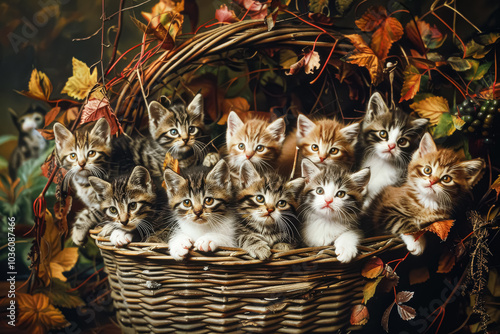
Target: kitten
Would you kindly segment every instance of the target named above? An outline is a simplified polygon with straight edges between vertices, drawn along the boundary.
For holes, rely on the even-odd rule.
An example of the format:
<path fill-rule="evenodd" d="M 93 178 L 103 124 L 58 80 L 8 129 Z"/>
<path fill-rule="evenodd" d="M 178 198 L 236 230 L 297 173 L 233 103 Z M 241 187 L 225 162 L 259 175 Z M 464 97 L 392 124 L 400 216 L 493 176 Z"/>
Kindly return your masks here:
<path fill-rule="evenodd" d="M 55 123 L 53 128 L 54 132 L 56 147 L 56 159 L 59 166 L 67 170 L 64 182 L 69 182 L 76 192 L 76 194 L 83 202 L 88 207 L 98 207 L 98 203 L 94 192 L 88 180 L 88 176 L 96 176 L 102 178 L 108 177 L 109 163 L 112 149 L 111 144 L 110 128 L 106 120 L 103 118 L 97 121 L 94 125 L 88 125 L 76 130 L 74 134 L 60 123 Z"/>
<path fill-rule="evenodd" d="M 408 164 L 428 123 L 428 119 L 414 119 L 400 109 L 390 110 L 385 103 L 381 95 L 377 91 L 370 98 L 365 116 L 361 124 L 356 150 L 361 168 L 370 167 L 372 171 L 372 176 L 367 187 L 367 195 L 365 199 L 365 208 L 369 203 L 384 187 L 392 185 L 400 185 L 405 179 Z"/>
<path fill-rule="evenodd" d="M 405 183 L 400 187 L 387 187 L 372 204 L 367 212 L 367 220 L 371 220 L 377 230 L 400 235 L 412 254 L 418 255 L 423 252 L 426 243 L 422 235 L 417 241 L 412 235 L 404 234 L 415 232 L 433 222 L 449 218 L 460 199 L 467 194 L 479 179 L 484 166 L 484 161 L 480 159 L 465 161 L 455 152 L 449 149 L 437 149 L 435 144 L 430 134 L 426 133 L 422 138 L 418 150 L 414 153 L 408 168 L 408 177 Z"/>
<path fill-rule="evenodd" d="M 257 119 L 253 119 L 249 120 L 245 123 L 239 118 L 235 112 L 230 112 L 227 122 L 226 142 L 228 155 L 227 160 L 232 171 L 233 176 L 237 178 L 240 169 L 244 162 L 248 160 L 252 163 L 259 172 L 263 172 L 272 170 L 276 167 L 276 163 L 281 153 L 283 143 L 285 139 L 285 134 L 286 126 L 284 120 L 280 118 L 271 123 Z"/>
<path fill-rule="evenodd" d="M 162 210 L 160 205 L 166 201 L 163 189 L 156 189 L 148 172 L 144 167 L 136 166 L 130 175 L 118 177 L 109 182 L 93 176 L 87 178 L 100 204 L 99 210 L 85 209 L 78 215 L 73 228 L 72 238 L 75 244 L 81 245 L 85 239 L 89 229 L 97 225 L 105 225 L 99 235 L 109 237 L 112 244 L 116 246 L 125 246 L 133 240 L 143 240 L 153 233 L 163 221 Z"/>
<path fill-rule="evenodd" d="M 211 169 L 202 166 L 182 171 L 183 175 L 179 175 L 169 168 L 166 169 L 164 175 L 172 216 L 177 225 L 172 232 L 169 242 L 170 254 L 174 259 L 179 261 L 185 258 L 191 247 L 204 252 L 217 250 L 219 246 L 232 247 L 236 246 L 235 233 L 236 222 L 232 202 L 233 192 L 229 167 L 225 160 L 221 160 Z"/>
<path fill-rule="evenodd" d="M 335 120 L 327 119 L 318 120 L 314 122 L 303 115 L 299 115 L 297 122 L 297 145 L 300 149 L 299 164 L 305 157 L 320 167 L 337 165 L 342 166 L 348 169 L 352 168 L 355 162 L 354 145 L 359 129 L 359 123 L 355 123 L 347 126 L 345 126 Z"/>
<path fill-rule="evenodd" d="M 240 169 L 239 186 L 236 197 L 238 215 L 241 220 L 239 225 L 237 239 L 239 247 L 247 251 L 250 256 L 263 260 L 271 256 L 271 249 L 286 250 L 293 249 L 297 244 L 297 230 L 298 222 L 296 214 L 297 202 L 296 200 L 303 186 L 303 179 L 288 180 L 274 172 L 270 172 L 260 175 L 252 164 L 248 161 L 244 161 Z"/>
<path fill-rule="evenodd" d="M 302 164 L 302 175 L 305 179 L 305 186 L 301 198 L 300 215 L 303 224 L 301 232 L 305 246 L 324 246 L 333 244 L 339 261 L 345 263 L 350 262 L 358 253 L 357 247 L 362 236 L 361 232 L 358 227 L 358 217 L 361 210 L 363 198 L 362 193 L 370 177 L 370 169 L 366 168 L 352 174 L 344 168 L 337 166 L 327 166 L 323 170 L 307 159 L 303 159 Z"/>

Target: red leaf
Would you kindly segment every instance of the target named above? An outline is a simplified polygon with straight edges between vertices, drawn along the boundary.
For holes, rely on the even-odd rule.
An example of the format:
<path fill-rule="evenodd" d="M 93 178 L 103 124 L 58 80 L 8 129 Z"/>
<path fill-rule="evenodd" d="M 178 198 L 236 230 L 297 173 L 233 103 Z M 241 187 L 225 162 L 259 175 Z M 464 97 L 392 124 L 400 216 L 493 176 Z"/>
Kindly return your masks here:
<path fill-rule="evenodd" d="M 424 21 L 419 20 L 415 16 L 415 20 L 411 20 L 405 27 L 406 33 L 411 42 L 417 47 L 420 53 L 425 53 L 427 49 L 434 49 L 440 47 L 443 43 L 447 35 L 444 35 L 439 31 L 435 25 L 431 27 L 429 24 Z M 415 22 L 418 22 L 416 27 Z"/>
<path fill-rule="evenodd" d="M 53 171 L 56 166 L 56 162 L 54 152 L 52 152 L 52 154 L 48 156 L 44 163 L 43 163 L 41 167 L 42 175 L 46 177 L 47 178 L 49 178 Z M 59 184 L 63 180 L 65 175 L 67 171 L 63 168 L 59 168 L 53 180 L 54 185 L 55 184 Z"/>
<path fill-rule="evenodd" d="M 111 136 L 118 132 L 123 134 L 123 130 L 116 116 L 109 105 L 109 102 L 107 98 L 95 99 L 97 98 L 90 98 L 87 103 L 84 107 L 80 121 L 79 126 L 90 122 L 99 120 L 99 119 L 104 117 L 107 121 L 110 126 Z"/>
<path fill-rule="evenodd" d="M 401 304 L 409 301 L 413 297 L 414 293 L 415 292 L 407 291 L 402 291 L 396 294 L 396 302 L 399 304 Z"/>
<path fill-rule="evenodd" d="M 334 24 L 334 20 L 332 18 L 325 15 L 321 13 L 313 13 L 309 12 L 308 15 L 309 19 L 314 22 L 322 25 L 331 26 Z"/>
<path fill-rule="evenodd" d="M 374 6 L 367 9 L 367 11 L 363 14 L 361 18 L 355 21 L 355 24 L 363 31 L 370 32 L 378 28 L 388 18 L 386 9 L 382 6 L 375 7 Z"/>
<path fill-rule="evenodd" d="M 370 73 L 371 79 L 373 85 L 377 85 L 381 82 L 382 78 L 383 70 L 383 66 L 377 56 L 370 47 L 366 44 L 361 36 L 356 34 L 344 36 L 349 39 L 355 48 L 356 50 L 352 52 L 345 57 L 345 61 L 349 63 L 355 64 L 361 67 L 366 67 Z"/>
<path fill-rule="evenodd" d="M 371 42 L 370 46 L 377 56 L 382 60 L 386 58 L 391 47 L 393 43 L 399 40 L 403 35 L 403 28 L 400 23 L 396 18 L 392 17 L 388 17 L 384 22 L 380 28 L 373 33 Z"/>
<path fill-rule="evenodd" d="M 385 310 L 381 320 L 381 324 L 383 328 L 386 332 L 389 332 L 388 327 L 389 320 L 392 309 L 395 304 L 395 302 L 392 302 L 389 307 Z"/>
<path fill-rule="evenodd" d="M 350 323 L 355 326 L 364 325 L 368 322 L 369 318 L 369 314 L 368 310 L 366 306 L 362 304 L 358 304 L 353 307 L 351 311 Z"/>
<path fill-rule="evenodd" d="M 222 4 L 219 9 L 216 10 L 215 15 L 215 19 L 216 19 L 220 22 L 225 22 L 232 23 L 240 21 L 235 14 L 234 10 L 229 10 L 227 6 L 228 5 Z"/>
<path fill-rule="evenodd" d="M 414 65 L 408 65 L 403 73 L 404 79 L 403 88 L 402 86 L 400 103 L 406 100 L 412 99 L 420 89 L 420 83 L 422 75 Z"/>
<path fill-rule="evenodd" d="M 451 270 L 454 266 L 456 262 L 456 258 L 455 253 L 447 249 L 441 254 L 438 267 L 437 272 L 438 273 L 447 273 L 451 271 Z"/>
<path fill-rule="evenodd" d="M 384 269 L 384 265 L 383 261 L 379 258 L 375 256 L 374 256 L 367 261 L 364 266 L 361 273 L 364 277 L 371 279 L 377 277 L 383 273 Z"/>
<path fill-rule="evenodd" d="M 408 321 L 413 319 L 416 317 L 416 313 L 415 309 L 409 306 L 405 305 L 397 305 L 397 309 L 400 316 L 403 320 Z"/>

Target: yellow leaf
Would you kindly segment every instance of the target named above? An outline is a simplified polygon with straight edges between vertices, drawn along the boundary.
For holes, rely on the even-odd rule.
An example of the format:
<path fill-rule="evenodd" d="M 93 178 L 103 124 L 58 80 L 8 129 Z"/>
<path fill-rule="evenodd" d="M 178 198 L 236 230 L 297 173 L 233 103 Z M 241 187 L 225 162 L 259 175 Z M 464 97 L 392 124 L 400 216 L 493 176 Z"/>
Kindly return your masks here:
<path fill-rule="evenodd" d="M 16 293 L 19 313 L 18 315 L 17 324 L 25 333 L 38 333 L 42 334 L 54 329 L 60 329 L 70 325 L 60 310 L 49 304 L 49 298 L 45 295 L 40 293 L 32 295 L 23 293 Z"/>
<path fill-rule="evenodd" d="M 72 59 L 73 69 L 73 76 L 68 79 L 61 93 L 69 95 L 71 97 L 82 100 L 85 99 L 98 80 L 97 75 L 97 71 L 96 67 L 91 74 L 89 67 L 83 62 L 75 58 Z"/>
<path fill-rule="evenodd" d="M 59 252 L 51 259 L 50 263 L 51 277 L 53 278 L 57 278 L 64 282 L 68 279 L 62 273 L 71 270 L 76 263 L 78 259 L 78 247 L 68 247 Z"/>
<path fill-rule="evenodd" d="M 491 189 L 495 190 L 497 193 L 497 197 L 500 193 L 500 175 L 493 183 L 491 186 Z"/>
<path fill-rule="evenodd" d="M 412 104 L 411 103 L 410 107 L 417 112 L 420 117 L 429 119 L 431 125 L 438 125 L 440 118 L 443 113 L 449 112 L 449 108 L 448 101 L 444 97 L 436 96 L 432 96 Z"/>
<path fill-rule="evenodd" d="M 36 68 L 32 71 L 29 83 L 29 90 L 27 91 L 18 92 L 31 98 L 40 100 L 44 101 L 48 101 L 52 92 L 53 88 L 51 83 L 47 75 L 40 71 L 39 72 Z"/>
<path fill-rule="evenodd" d="M 372 298 L 376 291 L 377 287 L 383 278 L 383 276 L 380 276 L 375 279 L 368 282 L 363 289 L 363 295 L 364 303 L 365 303 Z"/>

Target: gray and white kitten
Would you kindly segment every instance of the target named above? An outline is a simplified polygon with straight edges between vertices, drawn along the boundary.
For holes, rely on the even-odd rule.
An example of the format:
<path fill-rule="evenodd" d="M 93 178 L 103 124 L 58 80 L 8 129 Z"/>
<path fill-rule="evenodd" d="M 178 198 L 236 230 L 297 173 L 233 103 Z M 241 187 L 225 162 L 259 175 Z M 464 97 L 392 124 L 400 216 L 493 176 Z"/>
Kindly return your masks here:
<path fill-rule="evenodd" d="M 358 253 L 357 247 L 362 236 L 361 232 L 358 226 L 358 218 L 361 211 L 363 200 L 363 192 L 370 178 L 370 168 L 365 168 L 355 173 L 350 172 L 344 168 L 337 166 L 330 166 L 320 169 L 308 159 L 304 159 L 302 163 L 302 175 L 305 179 L 305 185 L 301 197 L 301 203 L 299 215 L 302 220 L 301 235 L 306 246 L 319 246 L 334 245 L 338 260 L 343 263 L 350 262 Z"/>

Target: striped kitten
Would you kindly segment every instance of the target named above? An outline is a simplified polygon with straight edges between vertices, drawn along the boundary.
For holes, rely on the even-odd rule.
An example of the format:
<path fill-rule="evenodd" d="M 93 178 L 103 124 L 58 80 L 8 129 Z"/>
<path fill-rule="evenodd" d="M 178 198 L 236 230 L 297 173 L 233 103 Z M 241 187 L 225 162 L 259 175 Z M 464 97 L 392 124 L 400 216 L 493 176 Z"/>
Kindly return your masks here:
<path fill-rule="evenodd" d="M 232 206 L 232 195 L 233 191 L 228 163 L 221 159 L 211 170 L 205 167 L 197 167 L 183 171 L 183 177 L 169 168 L 165 170 L 164 176 L 172 215 L 177 225 L 172 232 L 169 242 L 170 254 L 174 259 L 179 261 L 185 258 L 191 246 L 200 251 L 215 251 L 219 246 L 232 247 L 236 246 L 235 236 L 236 221 Z"/>
<path fill-rule="evenodd" d="M 143 240 L 153 233 L 159 226 L 164 223 L 165 211 L 161 208 L 161 204 L 166 202 L 166 197 L 162 188 L 156 188 L 147 170 L 143 167 L 137 165 L 129 175 L 118 177 L 109 182 L 93 176 L 88 178 L 99 204 L 99 210 L 92 208 L 81 211 L 77 216 L 73 229 L 72 238 L 75 244 L 81 245 L 86 238 L 88 231 L 96 225 L 105 225 L 99 235 L 109 236 L 112 244 L 116 246 L 125 246 L 133 240 Z"/>
<path fill-rule="evenodd" d="M 280 155 L 285 137 L 286 126 L 284 120 L 280 118 L 271 123 L 257 119 L 253 119 L 249 120 L 245 123 L 239 118 L 235 112 L 230 112 L 227 123 L 226 143 L 228 156 L 227 159 L 233 173 L 233 176 L 237 176 L 241 167 L 246 160 L 250 161 L 260 173 L 261 172 L 273 170 Z"/>
<path fill-rule="evenodd" d="M 358 253 L 357 247 L 362 234 L 358 227 L 358 217 L 362 206 L 364 189 L 370 178 L 370 168 L 365 168 L 355 173 L 351 173 L 344 168 L 337 166 L 328 166 L 324 169 L 320 169 L 308 159 L 303 159 L 302 164 L 302 175 L 305 179 L 305 186 L 302 193 L 300 211 L 299 215 L 302 219 L 302 227 L 301 232 L 305 246 L 319 246 L 334 245 L 338 260 L 344 263 L 350 262 Z"/>
<path fill-rule="evenodd" d="M 467 195 L 473 186 L 479 179 L 484 166 L 484 161 L 480 159 L 465 161 L 455 152 L 449 149 L 437 149 L 435 144 L 430 134 L 426 133 L 422 138 L 418 150 L 414 153 L 408 168 L 408 177 L 405 183 L 400 187 L 387 187 L 372 204 L 367 212 L 367 220 L 372 220 L 376 230 L 400 235 L 410 252 L 416 256 L 424 251 L 425 241 L 422 235 L 417 241 L 412 235 L 406 235 L 405 233 L 416 232 L 430 223 L 449 218 L 460 199 Z"/>
<path fill-rule="evenodd" d="M 428 119 L 414 119 L 400 109 L 390 110 L 385 103 L 381 95 L 377 91 L 370 98 L 365 116 L 362 122 L 356 149 L 361 168 L 370 167 L 372 171 L 372 176 L 367 188 L 367 196 L 365 200 L 365 207 L 384 187 L 392 185 L 400 185 L 405 179 L 408 165 L 428 122 Z"/>
<path fill-rule="evenodd" d="M 299 162 L 304 158 L 308 159 L 318 166 L 321 167 L 337 165 L 342 166 L 348 169 L 352 168 L 355 162 L 354 143 L 359 131 L 359 124 L 357 123 L 345 126 L 333 119 L 322 119 L 313 122 L 304 115 L 299 115 L 297 122 L 297 145 L 300 149 Z"/>
<path fill-rule="evenodd" d="M 103 118 L 97 121 L 94 125 L 85 126 L 76 130 L 74 134 L 61 124 L 57 123 L 53 126 L 56 146 L 56 158 L 59 166 L 67 170 L 65 178 L 65 182 L 69 182 L 75 191 L 77 196 L 89 207 L 96 207 L 98 206 L 94 192 L 88 180 L 88 176 L 94 176 L 106 178 L 112 149 L 111 144 L 110 128 L 106 120 Z"/>
<path fill-rule="evenodd" d="M 270 172 L 260 175 L 249 161 L 244 161 L 240 170 L 239 186 L 236 194 L 237 210 L 240 221 L 237 239 L 239 247 L 247 251 L 250 256 L 263 260 L 271 256 L 271 249 L 286 250 L 293 249 L 297 244 L 297 230 L 298 222 L 296 214 L 297 202 L 296 200 L 303 186 L 303 179 L 296 179 L 291 182 L 274 172 Z"/>

